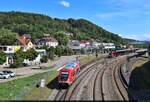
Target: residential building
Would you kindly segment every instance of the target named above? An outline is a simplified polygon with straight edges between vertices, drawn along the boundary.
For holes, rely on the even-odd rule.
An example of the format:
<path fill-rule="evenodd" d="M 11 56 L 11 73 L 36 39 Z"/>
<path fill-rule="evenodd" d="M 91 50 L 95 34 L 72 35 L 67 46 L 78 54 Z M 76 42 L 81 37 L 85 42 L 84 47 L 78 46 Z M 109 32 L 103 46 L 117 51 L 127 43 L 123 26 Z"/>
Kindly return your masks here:
<path fill-rule="evenodd" d="M 50 34 L 44 34 L 44 38 L 50 38 Z"/>
<path fill-rule="evenodd" d="M 54 38 L 47 38 L 49 39 L 45 39 L 46 43 L 46 46 L 50 47 L 53 46 L 54 48 L 58 45 L 58 41 Z"/>
<path fill-rule="evenodd" d="M 66 32 L 66 35 L 71 36 L 73 36 L 73 33 L 69 32 Z"/>
<path fill-rule="evenodd" d="M 70 46 L 80 46 L 80 42 L 77 40 L 70 40 L 69 43 Z"/>
<path fill-rule="evenodd" d="M 134 47 L 134 46 L 130 44 L 131 45 L 127 45 L 126 48 L 129 49 L 135 48 Z"/>
<path fill-rule="evenodd" d="M 45 45 L 46 46 L 51 47 L 52 45 L 55 49 L 56 46 L 58 46 L 58 41 L 54 38 L 42 38 L 44 39 L 40 39 L 37 44 L 38 48 L 40 48 Z"/>
<path fill-rule="evenodd" d="M 83 48 L 87 45 L 83 42 L 80 42 L 80 47 Z"/>
<path fill-rule="evenodd" d="M 18 35 L 17 37 L 18 41 L 24 46 L 23 51 L 26 51 L 31 48 L 35 48 L 35 46 L 31 41 L 31 40 L 27 38 L 27 40 L 25 36 L 19 37 Z"/>
<path fill-rule="evenodd" d="M 13 57 L 12 57 L 15 52 L 18 51 L 18 50 L 23 48 L 23 46 L 17 45 L 0 45 L 0 50 L 2 50 L 6 55 L 6 61 L 3 65 L 6 67 L 13 63 Z"/>
<path fill-rule="evenodd" d="M 103 49 L 115 49 L 115 45 L 112 43 L 102 43 L 103 47 Z"/>

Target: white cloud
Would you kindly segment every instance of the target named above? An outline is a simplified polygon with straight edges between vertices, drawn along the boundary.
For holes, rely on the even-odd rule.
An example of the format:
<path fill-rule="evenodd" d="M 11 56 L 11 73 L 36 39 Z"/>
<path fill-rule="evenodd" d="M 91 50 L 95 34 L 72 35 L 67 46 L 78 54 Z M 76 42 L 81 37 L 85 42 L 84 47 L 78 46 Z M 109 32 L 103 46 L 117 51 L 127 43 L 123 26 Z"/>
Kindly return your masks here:
<path fill-rule="evenodd" d="M 60 4 L 66 7 L 70 7 L 70 3 L 65 1 L 61 1 Z"/>
<path fill-rule="evenodd" d="M 121 34 L 117 34 L 121 37 L 123 36 Z"/>
<path fill-rule="evenodd" d="M 150 41 L 150 34 L 140 34 L 134 35 L 136 34 L 132 34 L 130 35 L 122 35 L 123 38 L 127 38 L 132 39 L 139 40 L 143 41 L 144 40 Z"/>

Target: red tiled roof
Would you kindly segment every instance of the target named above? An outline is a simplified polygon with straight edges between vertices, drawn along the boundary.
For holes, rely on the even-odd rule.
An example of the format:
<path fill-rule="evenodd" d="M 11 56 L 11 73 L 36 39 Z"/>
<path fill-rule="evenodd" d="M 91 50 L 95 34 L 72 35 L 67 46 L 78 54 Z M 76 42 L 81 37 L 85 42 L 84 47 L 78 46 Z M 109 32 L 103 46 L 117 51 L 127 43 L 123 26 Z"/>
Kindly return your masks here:
<path fill-rule="evenodd" d="M 43 39 L 47 42 L 59 42 L 54 38 L 45 38 Z"/>
<path fill-rule="evenodd" d="M 28 39 L 24 39 L 21 37 L 17 36 L 17 38 L 20 42 L 22 44 L 25 46 L 27 46 L 27 44 L 32 40 Z"/>

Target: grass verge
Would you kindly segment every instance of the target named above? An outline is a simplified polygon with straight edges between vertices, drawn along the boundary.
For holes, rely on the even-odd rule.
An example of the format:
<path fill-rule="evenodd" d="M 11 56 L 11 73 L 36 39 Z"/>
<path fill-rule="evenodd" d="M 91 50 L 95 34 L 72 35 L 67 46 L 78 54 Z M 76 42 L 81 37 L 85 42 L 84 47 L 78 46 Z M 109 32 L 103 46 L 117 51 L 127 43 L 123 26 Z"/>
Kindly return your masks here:
<path fill-rule="evenodd" d="M 55 67 L 55 65 L 51 66 L 49 66 L 47 67 L 41 68 L 41 70 L 47 70 L 51 69 Z"/>
<path fill-rule="evenodd" d="M 83 64 L 96 58 L 96 56 L 94 55 L 90 55 L 92 56 L 88 56 L 83 58 L 79 58 L 80 63 Z M 107 56 L 108 55 L 103 55 L 99 54 L 97 58 L 102 58 Z"/>
<path fill-rule="evenodd" d="M 33 81 L 38 79 L 44 76 L 46 73 L 39 73 L 41 74 L 37 74 L 29 77 L 24 78 L 11 81 L 3 83 L 0 83 L 0 100 L 13 100 L 14 98 L 15 97 L 22 91 L 27 87 L 28 87 L 33 84 Z"/>
<path fill-rule="evenodd" d="M 46 78 L 46 87 L 42 88 L 38 88 L 36 86 L 29 94 L 25 99 L 26 100 L 46 100 L 49 96 L 52 91 L 56 86 L 57 82 L 55 81 L 57 81 L 57 77 L 59 73 L 60 72 L 56 72 L 50 75 Z"/>

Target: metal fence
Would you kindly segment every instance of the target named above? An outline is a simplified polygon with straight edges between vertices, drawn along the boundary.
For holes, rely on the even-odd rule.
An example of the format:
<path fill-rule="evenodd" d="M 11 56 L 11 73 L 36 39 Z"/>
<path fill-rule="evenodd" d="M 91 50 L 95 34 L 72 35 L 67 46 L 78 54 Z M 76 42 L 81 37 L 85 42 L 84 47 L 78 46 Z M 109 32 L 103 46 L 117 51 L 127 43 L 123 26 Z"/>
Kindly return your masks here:
<path fill-rule="evenodd" d="M 21 90 L 21 92 L 17 95 L 16 96 L 14 99 L 15 100 L 24 100 L 26 96 L 30 93 L 33 88 L 36 87 L 37 84 L 40 83 L 41 79 L 46 79 L 49 75 L 54 73 L 54 71 L 49 71 L 51 72 L 48 72 L 43 75 L 39 78 L 35 80 L 28 86 L 23 90 Z"/>

